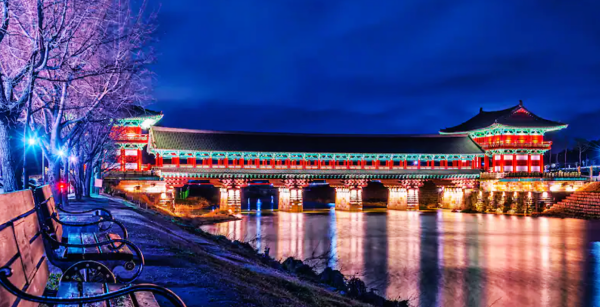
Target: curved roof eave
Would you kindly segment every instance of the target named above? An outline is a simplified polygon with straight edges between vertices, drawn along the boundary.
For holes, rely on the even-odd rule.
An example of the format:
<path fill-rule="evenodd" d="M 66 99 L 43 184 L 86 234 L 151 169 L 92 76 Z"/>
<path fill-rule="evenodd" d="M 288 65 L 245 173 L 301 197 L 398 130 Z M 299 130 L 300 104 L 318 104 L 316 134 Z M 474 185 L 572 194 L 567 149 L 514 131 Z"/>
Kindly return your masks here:
<path fill-rule="evenodd" d="M 439 133 L 443 135 L 463 135 L 491 129 L 499 127 L 517 128 L 522 129 L 541 129 L 547 131 L 554 131 L 564 129 L 568 127 L 568 124 L 563 124 L 555 126 L 531 126 L 527 127 L 511 125 L 495 123 L 493 124 L 482 128 L 466 131 L 455 131 L 457 132 L 452 131 L 450 132 L 444 131 L 445 129 L 440 130 Z"/>

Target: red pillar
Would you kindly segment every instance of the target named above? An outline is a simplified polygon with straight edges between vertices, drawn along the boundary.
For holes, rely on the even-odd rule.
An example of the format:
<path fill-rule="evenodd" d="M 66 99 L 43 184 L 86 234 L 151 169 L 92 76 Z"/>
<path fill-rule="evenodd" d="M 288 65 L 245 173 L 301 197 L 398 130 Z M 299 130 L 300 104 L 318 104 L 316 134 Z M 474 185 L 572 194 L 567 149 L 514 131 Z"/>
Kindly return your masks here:
<path fill-rule="evenodd" d="M 417 161 L 417 169 L 420 169 L 421 167 L 421 161 L 419 158 Z"/>
<path fill-rule="evenodd" d="M 193 168 L 196 168 L 197 166 L 196 158 L 194 157 L 190 158 L 188 158 L 188 164 L 191 164 Z"/>
<path fill-rule="evenodd" d="M 176 167 L 180 167 L 180 158 L 178 157 L 173 157 L 172 160 L 172 164 L 175 164 Z"/>
<path fill-rule="evenodd" d="M 430 164 L 431 162 L 431 169 L 434 169 L 435 165 L 435 160 L 431 160 Z"/>
<path fill-rule="evenodd" d="M 242 158 L 239 159 L 239 164 L 240 168 L 244 168 L 244 159 Z"/>
<path fill-rule="evenodd" d="M 531 158 L 531 154 L 528 154 L 527 157 L 528 157 L 527 164 L 527 172 L 530 173 L 531 173 L 531 166 L 532 162 Z"/>
<path fill-rule="evenodd" d="M 459 158 L 458 162 L 457 160 L 458 169 L 461 169 L 462 167 L 462 165 L 463 163 L 461 158 Z"/>
<path fill-rule="evenodd" d="M 137 149 L 137 171 L 141 171 L 142 169 L 142 156 L 141 149 Z"/>
<path fill-rule="evenodd" d="M 504 154 L 501 155 L 500 166 L 500 172 L 503 173 L 504 171 L 505 162 L 504 158 Z"/>
<path fill-rule="evenodd" d="M 125 161 L 126 163 L 125 156 L 125 150 L 126 149 L 122 148 L 120 150 L 120 163 L 121 171 L 125 171 Z"/>
<path fill-rule="evenodd" d="M 489 171 L 489 157 L 486 155 L 484 159 L 485 159 L 484 162 L 484 167 L 486 171 Z M 493 163 L 493 156 L 492 154 L 492 165 Z M 494 170 L 492 167 L 492 172 L 494 172 Z"/>
<path fill-rule="evenodd" d="M 538 156 L 540 156 L 540 172 L 542 172 L 543 174 L 544 170 L 544 155 L 542 154 Z"/>

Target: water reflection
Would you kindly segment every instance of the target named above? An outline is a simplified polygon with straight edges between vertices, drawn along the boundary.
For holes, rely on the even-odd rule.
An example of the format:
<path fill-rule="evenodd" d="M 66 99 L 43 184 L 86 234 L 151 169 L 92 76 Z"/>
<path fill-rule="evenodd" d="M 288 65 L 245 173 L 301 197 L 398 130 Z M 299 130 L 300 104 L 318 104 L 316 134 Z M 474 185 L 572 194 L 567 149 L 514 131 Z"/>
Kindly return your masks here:
<path fill-rule="evenodd" d="M 348 275 L 362 277 L 364 268 L 363 252 L 364 252 L 363 246 L 365 231 L 363 220 L 364 214 L 360 212 L 355 212 L 335 211 L 336 227 L 338 235 L 336 237 L 336 253 L 338 261 L 336 268 L 348 274 Z"/>
<path fill-rule="evenodd" d="M 600 242 L 600 224 L 595 221 L 461 214 L 444 211 L 426 213 L 388 210 L 380 212 L 347 212 L 331 210 L 309 213 L 270 212 L 270 206 L 259 202 L 257 206 L 269 212 L 255 212 L 244 216 L 244 220 L 202 227 L 207 231 L 225 235 L 232 239 L 245 240 L 257 239 L 254 243 L 258 249 L 270 248 L 272 257 L 282 259 L 292 256 L 337 268 L 349 276 L 355 275 L 364 279 L 368 286 L 391 298 L 409 298 L 414 306 L 591 306 L 600 301 Z"/>

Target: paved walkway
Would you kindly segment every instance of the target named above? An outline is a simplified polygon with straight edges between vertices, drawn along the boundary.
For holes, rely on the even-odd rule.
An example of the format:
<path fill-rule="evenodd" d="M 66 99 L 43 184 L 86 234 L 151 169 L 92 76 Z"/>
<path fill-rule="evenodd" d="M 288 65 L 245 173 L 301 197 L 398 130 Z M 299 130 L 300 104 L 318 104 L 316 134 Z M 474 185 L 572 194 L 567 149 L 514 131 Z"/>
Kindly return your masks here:
<path fill-rule="evenodd" d="M 231 247 L 216 243 L 212 238 L 180 227 L 169 218 L 152 211 L 138 208 L 126 201 L 115 198 L 100 197 L 79 202 L 71 200 L 67 210 L 81 210 L 102 207 L 111 211 L 115 218 L 123 222 L 128 229 L 130 238 L 143 252 L 146 260 L 146 267 L 137 282 L 145 282 L 154 283 L 168 287 L 181 296 L 188 306 L 350 306 L 359 306 L 360 304 L 288 275 L 260 264 L 256 259 L 231 250 Z"/>

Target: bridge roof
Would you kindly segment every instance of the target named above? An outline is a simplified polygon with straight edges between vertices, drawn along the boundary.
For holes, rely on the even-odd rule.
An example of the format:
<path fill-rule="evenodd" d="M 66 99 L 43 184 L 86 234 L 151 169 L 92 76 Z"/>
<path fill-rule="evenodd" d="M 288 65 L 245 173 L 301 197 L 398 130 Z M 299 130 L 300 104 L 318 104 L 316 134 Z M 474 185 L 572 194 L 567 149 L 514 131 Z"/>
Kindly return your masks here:
<path fill-rule="evenodd" d="M 563 123 L 549 120 L 540 117 L 534 114 L 525 108 L 521 102 L 517 105 L 503 110 L 495 111 L 486 111 L 480 110 L 480 113 L 463 123 L 456 126 L 440 130 L 441 133 L 465 133 L 476 130 L 484 129 L 495 124 L 500 124 L 505 126 L 523 128 L 537 128 L 550 129 L 552 130 L 565 128 L 567 125 Z"/>
<path fill-rule="evenodd" d="M 391 170 L 381 169 L 376 170 L 354 169 L 335 170 L 331 169 L 301 169 L 251 169 L 197 168 L 157 167 L 156 170 L 161 170 L 161 177 L 173 177 L 212 178 L 242 178 L 265 179 L 288 178 L 327 179 L 355 179 L 364 178 L 387 179 L 444 179 L 479 178 L 480 174 L 480 170 L 463 168 L 446 170 L 442 169 L 395 169 Z"/>
<path fill-rule="evenodd" d="M 150 148 L 158 150 L 211 151 L 256 152 L 325 153 L 358 153 L 401 154 L 483 154 L 484 152 L 471 138 L 465 135 L 335 135 L 313 134 L 271 133 L 230 132 L 209 131 L 159 127 L 153 126 L 150 132 Z"/>
<path fill-rule="evenodd" d="M 158 111 L 151 110 L 135 104 L 131 104 L 131 105 L 126 106 L 123 108 L 121 116 L 125 118 L 134 118 L 149 117 L 162 116 L 163 114 L 162 112 Z"/>

